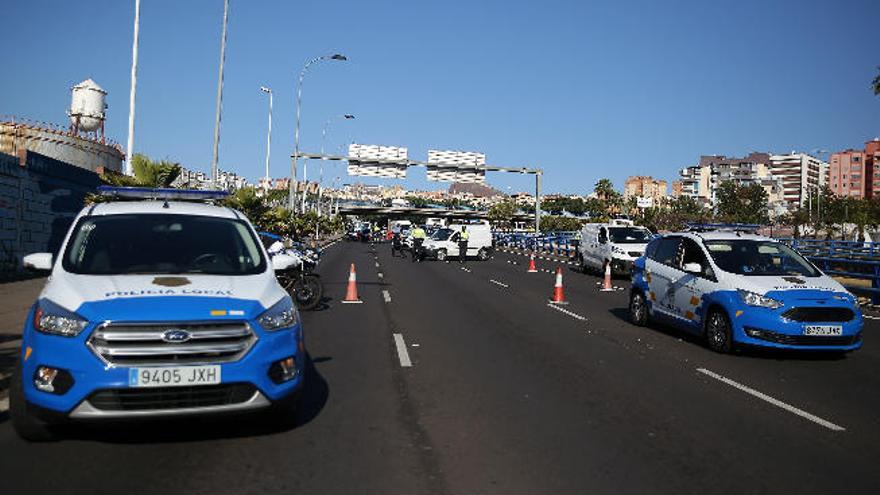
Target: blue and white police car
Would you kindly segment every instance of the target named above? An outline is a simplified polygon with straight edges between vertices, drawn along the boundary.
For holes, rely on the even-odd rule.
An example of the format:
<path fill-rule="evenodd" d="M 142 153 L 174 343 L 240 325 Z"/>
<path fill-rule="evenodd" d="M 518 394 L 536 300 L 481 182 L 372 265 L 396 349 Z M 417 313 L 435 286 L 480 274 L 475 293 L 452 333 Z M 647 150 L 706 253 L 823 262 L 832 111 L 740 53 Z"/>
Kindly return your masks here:
<path fill-rule="evenodd" d="M 793 249 L 772 239 L 736 230 L 715 229 L 711 231 L 692 231 L 661 236 L 650 242 L 643 257 L 635 261 L 630 301 L 630 318 L 636 325 L 646 325 L 650 319 L 662 320 L 675 326 L 705 337 L 708 347 L 719 352 L 729 352 L 736 344 L 787 349 L 804 349 L 830 351 L 851 351 L 861 347 L 863 319 L 855 299 L 842 285 L 823 273 Z"/>
<path fill-rule="evenodd" d="M 287 292 L 277 282 L 273 271 L 287 268 L 296 261 L 280 254 L 270 260 L 249 220 L 236 210 L 199 201 L 219 198 L 215 192 L 114 188 L 101 191 L 120 198 L 86 207 L 76 217 L 58 253 L 38 253 L 25 256 L 25 266 L 50 272 L 49 279 L 25 320 L 20 358 L 10 386 L 10 415 L 14 427 L 21 437 L 34 440 L 50 439 L 57 424 L 77 420 L 111 420 L 238 412 L 273 408 L 289 420 L 304 384 L 305 348 L 299 314 Z"/>

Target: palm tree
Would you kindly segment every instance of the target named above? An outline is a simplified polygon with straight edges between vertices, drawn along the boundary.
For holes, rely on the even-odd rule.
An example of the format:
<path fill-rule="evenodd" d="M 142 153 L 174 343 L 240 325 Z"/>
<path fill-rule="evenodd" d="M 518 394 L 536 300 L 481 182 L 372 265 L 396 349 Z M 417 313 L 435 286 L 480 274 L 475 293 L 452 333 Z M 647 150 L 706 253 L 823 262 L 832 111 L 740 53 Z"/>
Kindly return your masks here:
<path fill-rule="evenodd" d="M 874 94 L 880 96 L 880 67 L 878 67 L 878 75 L 874 78 L 872 83 Z"/>
<path fill-rule="evenodd" d="M 616 192 L 613 184 L 608 178 L 601 179 L 595 184 L 594 191 L 598 198 L 604 200 L 608 199 L 613 196 Z"/>
<path fill-rule="evenodd" d="M 155 161 L 142 154 L 134 154 L 131 160 L 132 168 L 134 175 L 130 176 L 114 173 L 105 173 L 101 175 L 101 179 L 105 182 L 112 185 L 160 188 L 169 188 L 172 184 L 179 176 L 181 172 L 181 166 L 177 163 L 164 160 Z"/>

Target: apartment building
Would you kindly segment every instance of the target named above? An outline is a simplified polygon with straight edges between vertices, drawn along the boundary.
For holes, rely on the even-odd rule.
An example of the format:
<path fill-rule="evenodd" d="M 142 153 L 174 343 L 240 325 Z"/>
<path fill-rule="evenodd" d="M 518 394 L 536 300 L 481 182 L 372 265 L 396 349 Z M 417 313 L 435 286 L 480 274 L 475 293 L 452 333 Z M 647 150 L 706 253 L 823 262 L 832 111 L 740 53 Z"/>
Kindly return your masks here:
<path fill-rule="evenodd" d="M 769 156 L 769 171 L 772 176 L 780 181 L 782 189 L 782 198 L 790 209 L 798 205 L 803 206 L 807 204 L 810 195 L 814 196 L 825 185 L 829 167 L 828 163 L 808 154 L 793 152 L 786 154 L 780 154 Z"/>
<path fill-rule="evenodd" d="M 655 202 L 667 196 L 667 181 L 656 179 L 650 176 L 631 176 L 626 179 L 624 186 L 624 199 L 635 197 L 652 198 Z"/>
<path fill-rule="evenodd" d="M 834 153 L 830 156 L 827 180 L 831 191 L 837 195 L 858 198 L 864 198 L 868 199 L 880 194 L 880 171 L 874 169 L 880 165 L 880 138 L 866 142 L 864 150 L 851 149 Z"/>

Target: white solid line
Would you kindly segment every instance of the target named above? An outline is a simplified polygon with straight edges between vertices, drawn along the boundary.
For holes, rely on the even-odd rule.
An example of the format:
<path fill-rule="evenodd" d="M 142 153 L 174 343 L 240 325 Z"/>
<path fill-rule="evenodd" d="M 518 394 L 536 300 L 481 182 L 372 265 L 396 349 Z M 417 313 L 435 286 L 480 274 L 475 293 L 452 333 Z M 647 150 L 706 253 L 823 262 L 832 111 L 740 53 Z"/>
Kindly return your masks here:
<path fill-rule="evenodd" d="M 567 315 L 582 321 L 586 321 L 587 318 L 570 311 L 558 306 L 548 302 L 547 306 L 550 307 Z"/>
<path fill-rule="evenodd" d="M 0 413 L 5 413 L 9 408 L 9 399 L 10 398 L 6 397 L 2 399 L 0 399 Z"/>
<path fill-rule="evenodd" d="M 402 334 L 396 333 L 393 335 L 397 350 L 400 363 L 402 367 L 411 367 L 412 365 L 405 342 L 403 338 Z"/>
<path fill-rule="evenodd" d="M 809 420 L 833 431 L 845 431 L 845 428 L 814 415 L 769 396 L 763 393 L 713 372 L 704 368 L 696 368 L 697 371 L 729 385 L 751 395 L 794 414 Z"/>
<path fill-rule="evenodd" d="M 386 290 L 384 290 L 382 291 L 383 297 L 386 303 L 390 303 L 391 302 L 391 298 L 390 293 Z"/>
<path fill-rule="evenodd" d="M 489 279 L 490 282 L 505 288 L 509 288 L 509 285 L 503 283 L 495 280 L 493 279 Z"/>

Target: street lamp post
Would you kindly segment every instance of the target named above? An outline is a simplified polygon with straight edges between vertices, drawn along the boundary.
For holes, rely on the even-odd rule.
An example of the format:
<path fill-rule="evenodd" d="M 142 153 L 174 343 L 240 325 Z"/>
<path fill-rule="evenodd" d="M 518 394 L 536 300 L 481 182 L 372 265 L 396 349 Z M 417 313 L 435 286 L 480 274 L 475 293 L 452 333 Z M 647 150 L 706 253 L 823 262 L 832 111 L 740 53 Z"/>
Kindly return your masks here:
<path fill-rule="evenodd" d="M 271 137 L 272 127 L 273 99 L 273 93 L 271 89 L 265 86 L 261 86 L 259 91 L 268 94 L 269 100 L 268 126 L 267 139 L 267 147 L 265 169 L 265 179 L 266 189 L 268 190 L 271 179 L 270 172 Z"/>
<path fill-rule="evenodd" d="M 297 89 L 296 110 L 295 141 L 295 146 L 293 159 L 291 165 L 291 177 L 289 191 L 289 208 L 295 209 L 296 203 L 295 197 L 296 193 L 297 165 L 299 154 L 299 139 L 300 129 L 301 107 L 302 84 L 307 71 L 312 64 L 326 60 L 346 61 L 347 59 L 344 55 L 338 54 L 317 57 L 310 60 L 305 64 L 301 71 L 299 76 Z M 306 178 L 304 169 L 304 179 Z M 304 190 L 304 200 L 306 195 Z M 303 211 L 304 209 L 304 201 L 303 202 Z"/>
<path fill-rule="evenodd" d="M 321 161 L 319 168 L 318 206 L 318 215 L 320 216 L 321 201 L 324 169 L 324 160 Z M 333 120 L 333 118 L 326 120 L 322 129 L 322 138 L 320 152 L 324 156 L 326 137 L 328 129 Z M 344 114 L 337 117 L 346 120 L 351 120 L 355 119 L 355 116 L 351 114 Z M 304 174 L 305 176 L 305 169 Z"/>
<path fill-rule="evenodd" d="M 126 154 L 126 161 L 124 171 L 125 175 L 133 175 L 132 160 L 134 140 L 135 105 L 137 76 L 138 50 L 139 30 L 140 4 L 140 0 L 135 0 L 135 7 L 134 30 L 133 37 L 131 75 L 130 92 L 130 105 Z"/>
<path fill-rule="evenodd" d="M 216 107 L 215 126 L 213 143 L 212 166 L 212 187 L 217 189 L 218 173 L 218 161 L 220 132 L 222 101 L 222 96 L 224 73 L 225 54 L 227 35 L 228 16 L 229 0 L 224 0 L 224 9 L 220 59 Z"/>

